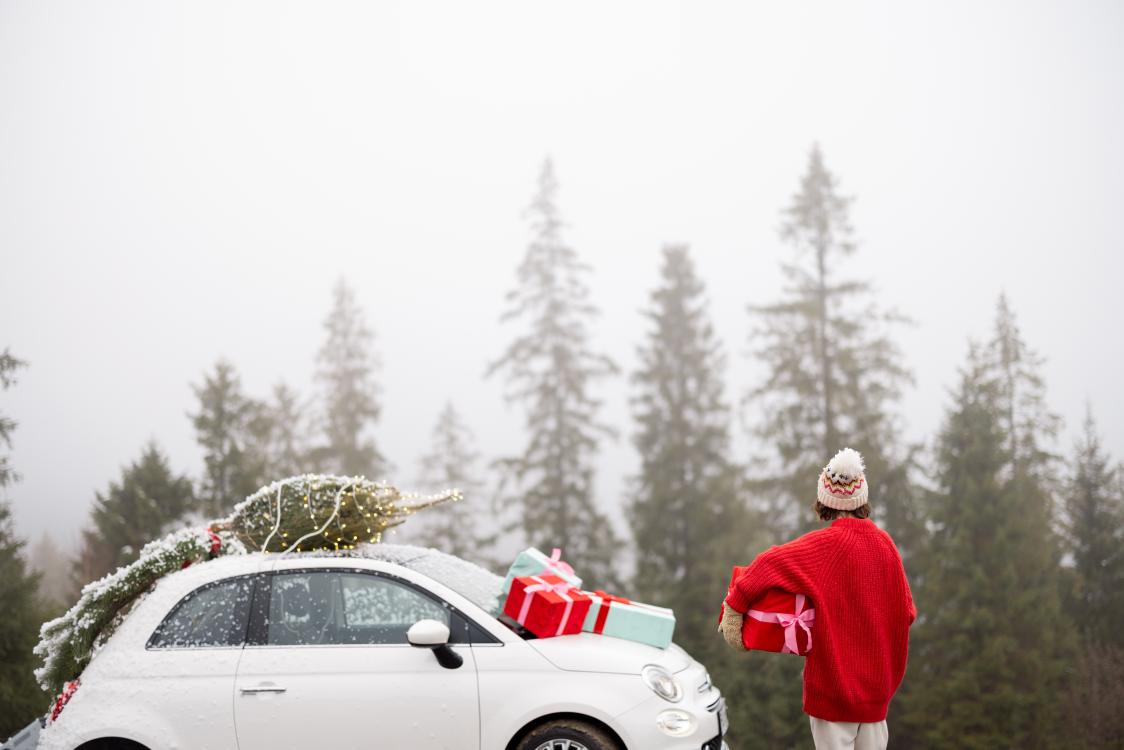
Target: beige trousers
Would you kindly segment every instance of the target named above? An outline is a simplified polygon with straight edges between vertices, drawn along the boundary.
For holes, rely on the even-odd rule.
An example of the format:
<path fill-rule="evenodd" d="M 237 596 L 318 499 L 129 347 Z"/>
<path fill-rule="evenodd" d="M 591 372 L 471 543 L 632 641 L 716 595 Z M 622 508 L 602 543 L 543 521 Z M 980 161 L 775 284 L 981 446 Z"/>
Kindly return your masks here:
<path fill-rule="evenodd" d="M 816 750 L 886 750 L 888 741 L 888 728 L 885 720 L 876 723 L 832 722 L 810 716 L 811 728 Z"/>

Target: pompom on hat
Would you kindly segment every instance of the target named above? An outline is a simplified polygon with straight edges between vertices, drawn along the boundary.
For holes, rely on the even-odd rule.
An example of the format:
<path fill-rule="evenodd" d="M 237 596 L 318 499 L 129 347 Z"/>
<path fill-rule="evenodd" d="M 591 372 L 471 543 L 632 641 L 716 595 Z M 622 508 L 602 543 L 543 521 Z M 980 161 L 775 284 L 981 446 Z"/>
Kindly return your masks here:
<path fill-rule="evenodd" d="M 853 511 L 868 502 L 868 485 L 864 473 L 865 469 L 861 455 L 851 448 L 843 448 L 831 459 L 820 475 L 817 498 L 822 505 L 841 511 Z"/>

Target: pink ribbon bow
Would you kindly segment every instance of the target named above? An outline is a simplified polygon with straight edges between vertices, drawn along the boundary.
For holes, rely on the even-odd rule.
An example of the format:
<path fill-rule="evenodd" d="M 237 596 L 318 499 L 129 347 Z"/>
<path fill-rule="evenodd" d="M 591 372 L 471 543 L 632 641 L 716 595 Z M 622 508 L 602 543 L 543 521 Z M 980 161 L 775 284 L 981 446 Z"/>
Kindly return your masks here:
<path fill-rule="evenodd" d="M 549 571 L 554 571 L 563 576 L 574 576 L 575 572 L 571 565 L 561 559 L 561 548 L 553 548 L 551 556 L 546 560 L 546 566 Z"/>
<path fill-rule="evenodd" d="M 533 598 L 532 594 L 539 591 L 558 594 L 566 603 L 564 611 L 555 635 L 562 635 L 570 616 L 573 605 L 573 599 L 568 595 L 569 591 L 577 588 L 565 581 L 557 583 L 550 583 L 538 576 L 531 576 L 537 583 L 524 587 L 524 597 L 517 620 L 520 625 L 525 626 Z"/>
<path fill-rule="evenodd" d="M 812 649 L 812 638 L 811 627 L 814 623 L 815 615 L 815 608 L 804 610 L 805 596 L 798 593 L 795 597 L 795 614 L 767 612 L 755 610 L 750 610 L 745 614 L 761 622 L 780 624 L 784 630 L 784 637 L 785 643 L 781 653 L 799 654 L 797 638 L 797 627 L 802 628 L 807 636 L 807 652 Z"/>

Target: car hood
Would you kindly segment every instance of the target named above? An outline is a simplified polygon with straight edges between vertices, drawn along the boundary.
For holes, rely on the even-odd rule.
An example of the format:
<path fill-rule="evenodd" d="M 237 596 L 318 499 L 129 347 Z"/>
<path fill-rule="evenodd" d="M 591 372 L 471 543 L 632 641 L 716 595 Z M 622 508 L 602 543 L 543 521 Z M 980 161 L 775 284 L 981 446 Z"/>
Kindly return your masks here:
<path fill-rule="evenodd" d="M 675 644 L 663 649 L 623 639 L 583 632 L 579 634 L 529 640 L 528 644 L 559 669 L 571 671 L 628 674 L 639 674 L 644 666 L 654 663 L 663 666 L 674 673 L 687 668 L 693 662 L 688 653 Z"/>

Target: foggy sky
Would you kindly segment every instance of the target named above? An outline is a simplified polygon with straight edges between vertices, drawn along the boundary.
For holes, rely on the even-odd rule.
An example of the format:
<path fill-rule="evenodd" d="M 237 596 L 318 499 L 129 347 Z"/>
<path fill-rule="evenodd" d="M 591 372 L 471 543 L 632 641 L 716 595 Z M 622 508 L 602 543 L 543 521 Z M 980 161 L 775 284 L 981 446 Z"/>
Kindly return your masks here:
<path fill-rule="evenodd" d="M 398 470 L 389 478 L 411 487 L 433 423 L 447 398 L 461 410 L 489 459 L 522 447 L 522 411 L 503 404 L 501 382 L 481 377 L 515 331 L 497 321 L 530 233 L 522 219 L 543 157 L 554 157 L 569 241 L 595 270 L 590 283 L 602 316 L 595 343 L 631 372 L 646 325 L 642 317 L 664 242 L 687 241 L 709 288 L 712 314 L 729 355 L 728 398 L 736 401 L 761 373 L 747 357 L 748 304 L 769 302 L 780 294 L 778 212 L 793 193 L 815 140 L 849 195 L 860 249 L 843 273 L 874 279 L 882 302 L 917 321 L 897 336 L 918 382 L 902 404 L 910 437 L 934 434 L 971 338 L 988 335 L 999 291 L 1006 289 L 1027 341 L 1045 357 L 1050 403 L 1067 421 L 1058 449 L 1068 452 L 1089 400 L 1113 456 L 1124 457 L 1124 341 L 1119 332 L 1124 249 L 1124 10 L 1117 2 L 799 3 L 638 3 L 51 2 L 0 0 L 0 344 L 31 363 L 0 407 L 19 421 L 11 459 L 24 480 L 8 489 L 20 533 L 33 539 L 50 526 L 58 539 L 72 542 L 94 496 L 155 437 L 178 469 L 198 476 L 202 463 L 186 413 L 196 406 L 190 387 L 222 356 L 236 364 L 248 392 L 262 397 L 282 378 L 308 396 L 333 281 L 343 274 L 355 288 L 377 335 L 385 409 L 375 438 Z M 625 432 L 602 452 L 598 485 L 605 503 L 618 503 L 637 464 L 630 437 L 627 379 L 605 386 L 605 417 Z M 738 430 L 740 458 L 751 442 Z"/>

